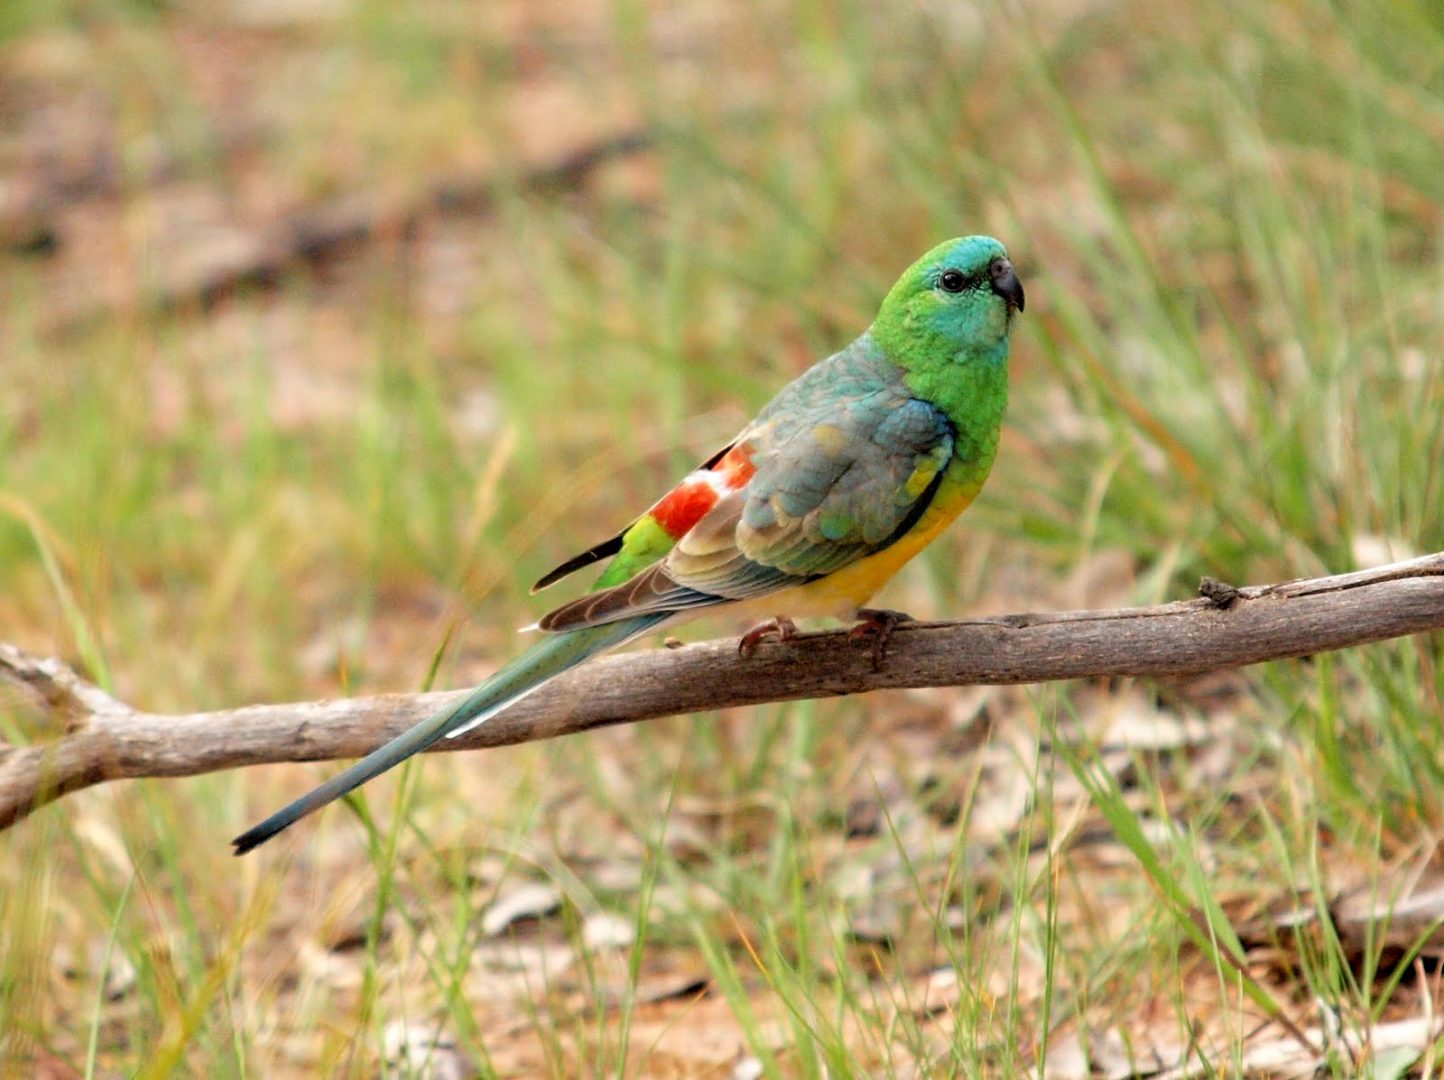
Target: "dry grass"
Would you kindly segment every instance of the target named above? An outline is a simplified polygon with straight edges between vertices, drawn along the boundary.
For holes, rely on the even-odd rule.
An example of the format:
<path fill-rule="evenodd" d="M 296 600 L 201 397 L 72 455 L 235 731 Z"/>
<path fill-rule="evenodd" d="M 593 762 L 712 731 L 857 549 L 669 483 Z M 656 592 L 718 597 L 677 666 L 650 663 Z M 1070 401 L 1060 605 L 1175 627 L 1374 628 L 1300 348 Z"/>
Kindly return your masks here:
<path fill-rule="evenodd" d="M 1264 581 L 1440 548 L 1444 474 L 1444 178 L 1444 25 L 1429 4 L 1339 10 L 1316 0 L 1263 7 L 1057 1 L 1013 7 L 697 3 L 669 13 L 625 4 L 314 3 L 306 13 L 243 0 L 223 7 L 11 4 L 0 29 L 0 638 L 70 658 L 122 697 L 155 710 L 421 686 L 446 641 L 437 679 L 471 684 L 516 647 L 511 629 L 536 617 L 526 583 L 642 506 L 801 368 L 862 329 L 891 276 L 930 241 L 969 230 L 1005 238 L 1030 289 L 1002 458 L 983 500 L 884 599 L 921 615 L 1142 602 L 1186 594 L 1200 574 Z M 869 1075 L 1432 1075 L 1436 1070 L 1441 792 L 1440 641 L 1419 639 L 1187 683 L 902 694 L 667 721 L 563 742 L 419 763 L 252 858 L 231 860 L 226 839 L 323 773 L 307 766 L 81 793 L 0 837 L 0 1073 L 7 1075 Z M 365 199 L 384 211 L 371 239 L 219 288 L 278 220 Z M 654 150 L 607 163 L 567 190 L 529 188 L 527 170 L 637 126 L 655 134 Z M 441 177 L 493 178 L 488 205 L 408 215 Z M 0 710 L 0 738 L 43 740 L 43 726 Z"/>

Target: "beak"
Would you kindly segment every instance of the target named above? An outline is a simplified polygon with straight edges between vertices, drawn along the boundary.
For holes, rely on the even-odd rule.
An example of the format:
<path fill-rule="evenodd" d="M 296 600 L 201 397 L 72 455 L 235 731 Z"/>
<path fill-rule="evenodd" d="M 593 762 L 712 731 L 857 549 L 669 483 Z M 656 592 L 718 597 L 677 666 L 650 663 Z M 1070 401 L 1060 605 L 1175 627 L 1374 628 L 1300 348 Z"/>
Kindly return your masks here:
<path fill-rule="evenodd" d="M 1010 261 L 1005 258 L 998 258 L 990 264 L 991 287 L 993 292 L 1004 299 L 1012 310 L 1023 312 L 1025 304 L 1025 296 L 1023 287 L 1017 277 Z"/>

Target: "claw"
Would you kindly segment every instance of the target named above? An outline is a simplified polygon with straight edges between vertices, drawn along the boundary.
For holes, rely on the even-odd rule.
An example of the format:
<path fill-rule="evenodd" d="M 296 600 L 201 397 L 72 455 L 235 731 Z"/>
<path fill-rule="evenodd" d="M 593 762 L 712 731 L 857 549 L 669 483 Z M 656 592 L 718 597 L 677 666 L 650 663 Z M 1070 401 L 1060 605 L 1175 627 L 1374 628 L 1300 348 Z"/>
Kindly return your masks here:
<path fill-rule="evenodd" d="M 885 657 L 888 643 L 896 627 L 901 623 L 914 621 L 912 616 L 899 611 L 883 609 L 860 609 L 857 613 L 858 622 L 849 630 L 849 639 L 855 641 L 872 636 L 872 662 L 874 671 L 880 671 Z"/>
<path fill-rule="evenodd" d="M 755 626 L 742 635 L 738 647 L 738 655 L 746 660 L 753 655 L 759 643 L 769 637 L 775 636 L 780 642 L 790 641 L 798 632 L 795 623 L 787 617 L 778 617 L 766 621 Z"/>

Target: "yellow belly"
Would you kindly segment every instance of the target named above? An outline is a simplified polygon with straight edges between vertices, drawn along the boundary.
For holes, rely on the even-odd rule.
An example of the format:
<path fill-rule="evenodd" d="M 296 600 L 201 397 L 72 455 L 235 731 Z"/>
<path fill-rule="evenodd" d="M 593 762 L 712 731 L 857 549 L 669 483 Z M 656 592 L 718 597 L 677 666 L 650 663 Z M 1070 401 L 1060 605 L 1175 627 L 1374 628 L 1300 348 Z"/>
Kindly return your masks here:
<path fill-rule="evenodd" d="M 943 531 L 972 501 L 970 497 L 957 500 L 957 505 L 930 511 L 903 537 L 888 547 L 813 582 L 730 606 L 727 611 L 748 619 L 829 617 L 851 622 L 860 608 L 907 563 Z"/>

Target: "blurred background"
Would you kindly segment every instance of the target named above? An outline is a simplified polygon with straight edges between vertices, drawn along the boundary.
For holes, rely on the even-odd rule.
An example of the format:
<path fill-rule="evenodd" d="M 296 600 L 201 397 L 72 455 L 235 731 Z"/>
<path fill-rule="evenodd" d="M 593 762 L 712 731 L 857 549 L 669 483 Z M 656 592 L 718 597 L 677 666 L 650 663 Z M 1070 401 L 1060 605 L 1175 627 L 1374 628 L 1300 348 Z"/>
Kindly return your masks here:
<path fill-rule="evenodd" d="M 526 590 L 542 571 L 613 530 L 735 431 L 783 383 L 863 330 L 895 275 L 937 240 L 982 231 L 1006 242 L 1029 293 L 1013 346 L 1013 402 L 995 475 L 977 504 L 879 599 L 923 617 L 1148 603 L 1191 596 L 1201 574 L 1253 583 L 1368 566 L 1444 547 L 1444 10 L 1437 2 L 1194 4 L 1113 0 L 965 3 L 489 2 L 8 0 L 0 9 L 0 640 L 66 660 L 126 702 L 158 713 L 475 683 L 519 647 L 514 631 L 550 605 Z M 1196 680 L 899 693 L 681 718 L 509 750 L 428 757 L 238 863 L 227 839 L 335 769 L 302 764 L 82 791 L 0 835 L 0 1074 L 18 1076 L 1008 1076 L 1253 1074 L 1268 1054 L 1303 1056 L 1302 1075 L 1357 1075 L 1345 1043 L 1310 1057 L 1277 1019 L 1371 1035 L 1376 1055 L 1412 1023 L 1383 1076 L 1429 1071 L 1440 915 L 1391 921 L 1392 906 L 1439 881 L 1441 641 L 1434 635 Z M 0 739 L 27 744 L 55 736 L 46 720 L 0 699 Z"/>

